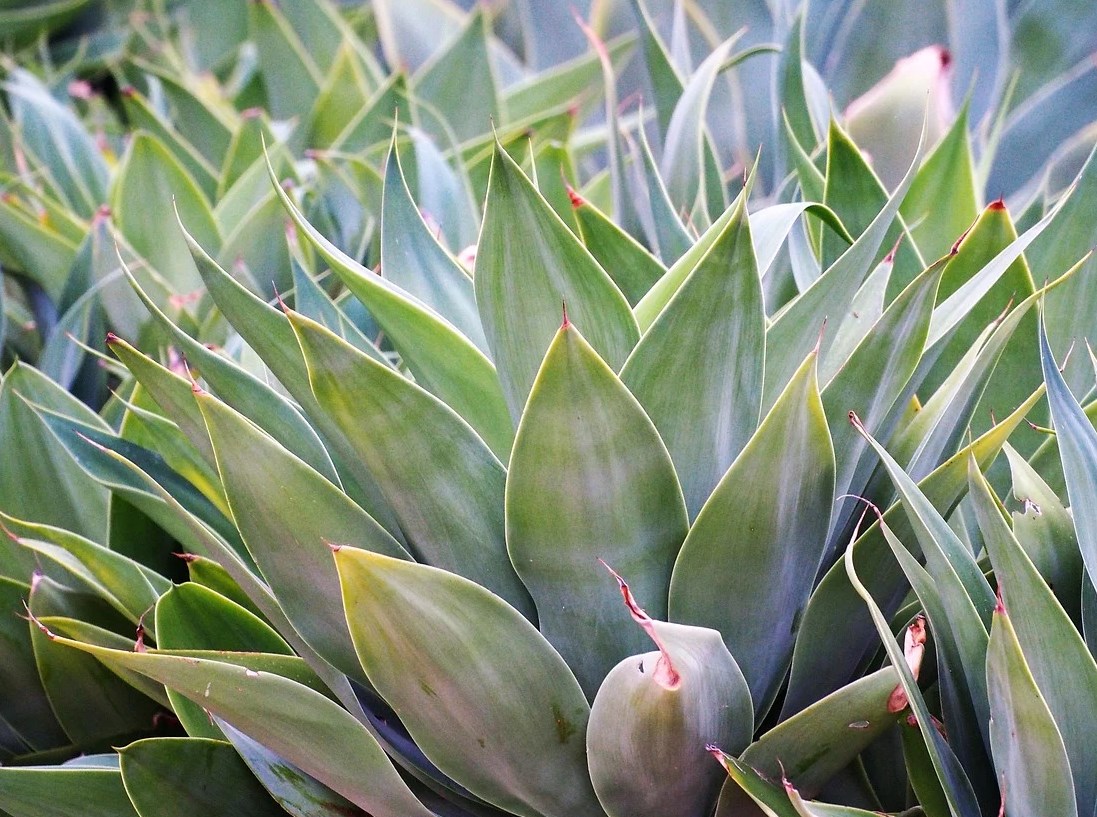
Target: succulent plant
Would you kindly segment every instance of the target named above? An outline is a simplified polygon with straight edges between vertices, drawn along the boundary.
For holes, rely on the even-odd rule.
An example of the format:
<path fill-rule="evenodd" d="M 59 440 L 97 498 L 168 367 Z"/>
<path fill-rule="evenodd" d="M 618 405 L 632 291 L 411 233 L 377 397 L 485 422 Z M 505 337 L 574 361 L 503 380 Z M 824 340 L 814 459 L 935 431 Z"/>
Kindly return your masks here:
<path fill-rule="evenodd" d="M 0 204 L 0 259 L 28 285 L 4 290 L 13 316 L 60 314 L 58 329 L 0 332 L 15 363 L 0 382 L 0 586 L 5 611 L 0 628 L 9 656 L 0 673 L 0 810 L 13 816 L 223 814 L 516 815 L 864 815 L 1091 814 L 1097 788 L 1086 754 L 1097 709 L 1093 642 L 1097 436 L 1091 423 L 1093 375 L 1078 340 L 1092 334 L 1093 157 L 1066 190 L 1013 183 L 1017 201 L 985 201 L 996 137 L 973 136 L 973 121 L 999 111 L 1007 146 L 1026 114 L 980 86 L 937 133 L 920 113 L 908 156 L 861 149 L 880 133 L 864 121 L 910 110 L 902 89 L 870 91 L 837 120 L 811 57 L 820 9 L 764 17 L 783 50 L 734 34 L 722 4 L 676 4 L 669 35 L 655 3 L 620 5 L 548 44 L 534 34 L 558 15 L 553 3 L 464 12 L 443 2 L 377 3 L 351 10 L 317 2 L 234 6 L 210 29 L 212 3 L 180 3 L 134 19 L 123 51 L 95 50 L 96 89 L 120 89 L 110 103 L 76 85 L 77 110 L 55 98 L 77 69 L 10 72 L 3 146 L 15 195 Z M 782 116 L 764 98 L 738 104 L 735 88 L 769 59 Z M 953 32 L 958 76 L 987 42 Z M 1047 16 L 1026 6 L 1007 17 L 1030 38 Z M 638 86 L 650 84 L 653 111 L 618 106 Z M 720 125 L 736 103 L 744 130 L 726 139 Z M 750 162 L 746 140 L 765 132 L 768 152 Z M 1024 73 L 1016 94 L 1046 101 Z M 846 77 L 837 102 L 865 91 Z M 632 49 L 642 51 L 644 72 L 624 65 Z M 994 42 L 1027 43 L 1007 25 Z M 690 33 L 717 39 L 693 54 Z M 1053 156 L 1048 181 L 1072 164 Z M 850 15 L 852 29 L 878 12 Z"/>

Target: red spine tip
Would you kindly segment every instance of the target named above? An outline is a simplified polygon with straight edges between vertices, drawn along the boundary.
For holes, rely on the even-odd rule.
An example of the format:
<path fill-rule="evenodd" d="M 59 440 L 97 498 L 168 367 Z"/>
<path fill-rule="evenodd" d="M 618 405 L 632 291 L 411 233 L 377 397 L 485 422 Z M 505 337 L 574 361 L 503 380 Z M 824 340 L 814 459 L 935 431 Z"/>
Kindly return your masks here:
<path fill-rule="evenodd" d="M 996 599 L 994 612 L 1000 614 L 1005 614 L 1006 610 L 1003 599 L 1001 583 L 999 582 L 996 591 Z"/>
<path fill-rule="evenodd" d="M 567 311 L 566 302 L 562 301 L 562 322 L 561 329 L 567 329 L 572 325 L 569 319 L 568 313 Z"/>
<path fill-rule="evenodd" d="M 200 557 L 196 554 L 185 552 L 173 552 L 172 555 L 188 564 L 198 560 Z"/>
<path fill-rule="evenodd" d="M 1002 211 L 1007 209 L 1003 198 L 999 197 L 999 198 L 987 205 L 987 209 L 990 210 Z"/>
<path fill-rule="evenodd" d="M 118 342 L 120 340 L 118 336 L 113 332 L 108 332 L 106 335 L 106 343 L 111 344 Z"/>
<path fill-rule="evenodd" d="M 131 85 L 124 85 L 119 91 L 120 95 L 126 98 L 131 98 L 135 96 L 137 92 L 135 88 Z"/>
<path fill-rule="evenodd" d="M 939 52 L 939 56 L 941 67 L 945 69 L 949 68 L 952 62 L 952 56 L 950 50 L 940 46 Z"/>
<path fill-rule="evenodd" d="M 566 184 L 565 186 L 571 204 L 574 209 L 578 209 L 586 203 L 585 199 L 569 184 Z"/>

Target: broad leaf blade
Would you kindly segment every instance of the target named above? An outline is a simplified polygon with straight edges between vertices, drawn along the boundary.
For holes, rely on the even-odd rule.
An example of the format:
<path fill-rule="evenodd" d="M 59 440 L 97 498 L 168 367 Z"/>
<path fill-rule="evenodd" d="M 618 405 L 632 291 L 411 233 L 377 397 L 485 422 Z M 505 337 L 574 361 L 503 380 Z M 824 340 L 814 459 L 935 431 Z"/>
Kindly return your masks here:
<path fill-rule="evenodd" d="M 541 631 L 568 661 L 590 699 L 607 673 L 622 658 L 645 650 L 645 637 L 634 626 L 596 561 L 599 557 L 631 579 L 637 596 L 650 606 L 653 616 L 665 617 L 665 601 L 673 563 L 688 527 L 684 503 L 670 457 L 642 408 L 570 321 L 560 328 L 543 362 L 519 427 L 506 487 L 506 533 L 510 557 L 536 603 Z"/>
<path fill-rule="evenodd" d="M 586 772 L 585 733 L 589 710 L 581 689 L 562 658 L 521 614 L 482 587 L 445 571 L 348 548 L 336 552 L 348 620 L 359 657 L 373 685 L 395 711 L 425 754 L 438 768 L 481 798 L 524 816 L 602 815 Z"/>
<path fill-rule="evenodd" d="M 678 555 L 670 590 L 670 618 L 719 630 L 748 679 L 756 712 L 762 716 L 772 703 L 791 660 L 797 622 L 806 604 L 824 553 L 834 491 L 834 453 L 818 389 L 815 353 L 809 355 L 702 509 Z"/>

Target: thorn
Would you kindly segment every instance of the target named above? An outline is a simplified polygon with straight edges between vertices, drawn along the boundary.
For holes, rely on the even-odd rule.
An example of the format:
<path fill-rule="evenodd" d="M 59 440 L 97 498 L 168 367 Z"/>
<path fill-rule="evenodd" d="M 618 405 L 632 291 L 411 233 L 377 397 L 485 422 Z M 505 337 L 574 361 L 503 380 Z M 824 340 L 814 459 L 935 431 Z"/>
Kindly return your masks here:
<path fill-rule="evenodd" d="M 113 331 L 108 331 L 105 339 L 107 344 L 111 344 L 118 343 L 120 339 Z"/>
<path fill-rule="evenodd" d="M 996 211 L 1002 211 L 1007 209 L 1003 198 L 1000 195 L 999 198 L 987 205 L 987 210 Z"/>
<path fill-rule="evenodd" d="M 189 564 L 196 561 L 201 557 L 196 554 L 185 552 L 173 552 L 172 555 Z"/>
<path fill-rule="evenodd" d="M 730 771 L 725 753 L 717 745 L 709 742 L 705 747 L 706 751 L 715 758 L 718 763 L 727 771 L 730 773 Z"/>
<path fill-rule="evenodd" d="M 1071 344 L 1064 356 L 1062 364 L 1058 368 L 1060 374 L 1064 373 L 1075 347 L 1076 339 L 1072 339 Z"/>
<path fill-rule="evenodd" d="M 339 553 L 344 546 L 339 544 L 334 543 L 326 538 L 322 538 L 323 543 L 328 546 L 332 553 Z"/>
<path fill-rule="evenodd" d="M 562 311 L 563 317 L 562 322 L 561 329 L 567 329 L 572 325 L 569 318 L 566 305 L 566 301 L 562 301 Z"/>
<path fill-rule="evenodd" d="M 1053 435 L 1053 436 L 1057 433 L 1051 428 L 1040 426 L 1026 419 L 1026 422 L 1032 430 L 1042 434 Z"/>
<path fill-rule="evenodd" d="M 994 611 L 995 613 L 1005 615 L 1006 611 L 1002 594 L 1002 582 L 999 580 L 997 585 L 995 597 L 996 599 Z"/>
<path fill-rule="evenodd" d="M 889 253 L 885 256 L 884 261 L 886 263 L 893 264 L 904 237 L 905 233 L 900 233 L 895 243 Z"/>
<path fill-rule="evenodd" d="M 814 349 L 812 354 L 818 355 L 820 352 L 828 321 L 828 317 L 824 317 L 822 322 Z"/>
<path fill-rule="evenodd" d="M 95 227 L 110 219 L 112 215 L 112 210 L 109 205 L 103 204 L 97 210 L 92 219 L 92 226 Z"/>
<path fill-rule="evenodd" d="M 587 203 L 584 198 L 569 184 L 565 183 L 565 188 L 571 204 L 574 209 L 578 209 Z"/>
<path fill-rule="evenodd" d="M 38 620 L 30 610 L 26 601 L 24 601 L 23 605 L 26 612 L 25 619 L 35 625 L 48 639 L 52 641 L 56 640 L 57 636 L 48 629 L 42 622 Z"/>

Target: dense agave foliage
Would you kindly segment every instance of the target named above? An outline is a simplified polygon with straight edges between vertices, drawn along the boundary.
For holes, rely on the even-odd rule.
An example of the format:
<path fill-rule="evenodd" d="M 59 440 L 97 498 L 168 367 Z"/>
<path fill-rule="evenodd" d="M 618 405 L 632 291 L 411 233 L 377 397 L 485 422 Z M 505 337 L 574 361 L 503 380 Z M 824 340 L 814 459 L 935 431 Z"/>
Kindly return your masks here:
<path fill-rule="evenodd" d="M 1097 779 L 1090 748 L 1097 718 L 1097 443 L 1092 352 L 1097 306 L 1089 250 L 1097 236 L 1093 109 L 1077 102 L 1095 80 L 1087 3 L 939 4 L 913 29 L 905 11 L 853 4 L 593 3 L 578 14 L 540 1 L 463 10 L 442 0 L 223 4 L 221 2 L 0 4 L 0 23 L 14 48 L 38 34 L 37 64 L 22 52 L 8 64 L 0 132 L 3 379 L 0 392 L 0 630 L 0 812 L 15 817 L 213 814 L 696 817 L 1094 814 Z M 863 30 L 893 32 L 886 54 L 868 45 Z"/>

